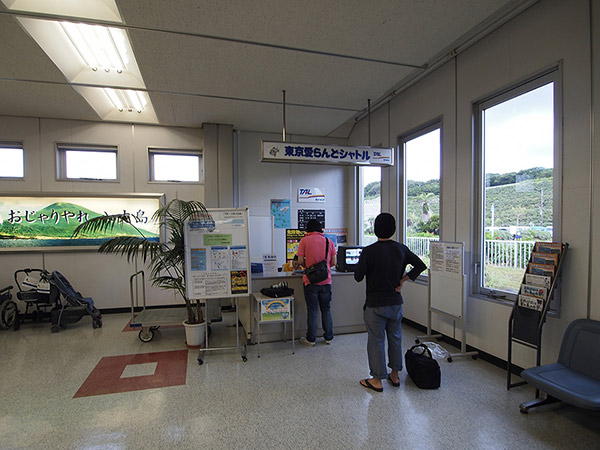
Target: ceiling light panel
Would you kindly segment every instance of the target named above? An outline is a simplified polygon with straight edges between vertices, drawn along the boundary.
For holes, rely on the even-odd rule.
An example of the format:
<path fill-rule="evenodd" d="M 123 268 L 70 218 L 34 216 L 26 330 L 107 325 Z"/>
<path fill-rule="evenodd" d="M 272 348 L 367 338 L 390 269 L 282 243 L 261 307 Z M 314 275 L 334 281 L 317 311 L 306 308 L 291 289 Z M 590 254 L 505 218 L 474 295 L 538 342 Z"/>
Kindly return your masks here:
<path fill-rule="evenodd" d="M 122 19 L 120 15 L 116 4 L 114 0 L 13 0 L 1 0 L 10 11 L 17 11 L 32 12 L 64 16 L 99 20 L 122 23 Z"/>
<path fill-rule="evenodd" d="M 121 28 L 18 17 L 18 21 L 63 73 L 70 82 L 103 86 L 116 86 L 125 88 L 144 89 L 145 86 L 131 47 L 126 31 Z"/>
<path fill-rule="evenodd" d="M 103 120 L 122 122 L 129 122 L 157 124 L 158 120 L 147 92 L 143 91 L 126 89 L 117 89 L 96 87 L 76 86 L 75 88 L 86 100 Z"/>

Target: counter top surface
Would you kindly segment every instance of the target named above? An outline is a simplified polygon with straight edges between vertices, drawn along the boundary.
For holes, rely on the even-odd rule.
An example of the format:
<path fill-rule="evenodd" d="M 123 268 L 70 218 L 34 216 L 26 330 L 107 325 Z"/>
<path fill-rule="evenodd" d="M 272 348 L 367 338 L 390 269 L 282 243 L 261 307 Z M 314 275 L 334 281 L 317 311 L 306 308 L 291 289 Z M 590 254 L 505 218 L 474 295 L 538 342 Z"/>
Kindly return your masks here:
<path fill-rule="evenodd" d="M 266 275 L 262 273 L 252 273 L 251 275 L 252 279 L 268 279 L 291 278 L 302 278 L 302 272 L 278 272 L 274 274 Z M 339 276 L 344 276 L 353 275 L 353 272 L 341 272 L 334 270 L 331 271 L 332 277 Z"/>

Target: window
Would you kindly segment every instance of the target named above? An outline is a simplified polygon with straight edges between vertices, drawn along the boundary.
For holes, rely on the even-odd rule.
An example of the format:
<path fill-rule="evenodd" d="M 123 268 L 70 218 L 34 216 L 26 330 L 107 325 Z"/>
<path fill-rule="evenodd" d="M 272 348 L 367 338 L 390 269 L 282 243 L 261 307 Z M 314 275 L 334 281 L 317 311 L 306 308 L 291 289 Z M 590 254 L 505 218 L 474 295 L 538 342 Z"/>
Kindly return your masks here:
<path fill-rule="evenodd" d="M 440 228 L 440 177 L 441 147 L 441 124 L 436 122 L 400 138 L 400 160 L 399 169 L 404 171 L 398 178 L 402 180 L 400 197 L 403 201 L 403 242 L 429 266 L 429 242 L 439 240 Z"/>
<path fill-rule="evenodd" d="M 0 165 L 0 178 L 24 178 L 24 152 L 21 144 L 11 143 L 0 143 L 0 160 L 3 162 Z"/>
<path fill-rule="evenodd" d="M 476 105 L 475 116 L 478 152 L 478 204 L 476 208 L 477 228 L 475 279 L 475 291 L 490 297 L 513 300 L 518 291 L 535 241 L 560 240 L 554 217 L 558 214 L 559 196 L 558 176 L 556 166 L 559 137 L 556 117 L 560 117 L 557 102 L 558 69 L 554 70 L 481 102 Z"/>
<path fill-rule="evenodd" d="M 203 178 L 202 155 L 201 151 L 185 150 L 157 149 L 149 149 L 149 177 L 150 181 L 161 182 L 189 182 L 198 183 L 203 182 Z"/>
<path fill-rule="evenodd" d="M 374 231 L 374 220 L 381 211 L 381 167 L 375 166 L 368 166 L 364 167 L 359 167 L 360 174 L 359 179 L 361 180 L 359 192 L 360 218 L 361 216 L 359 237 L 360 245 L 365 246 L 369 245 L 377 240 Z"/>
<path fill-rule="evenodd" d="M 57 144 L 58 180 L 108 181 L 113 181 L 117 180 L 117 147 L 95 146 L 68 144 Z"/>

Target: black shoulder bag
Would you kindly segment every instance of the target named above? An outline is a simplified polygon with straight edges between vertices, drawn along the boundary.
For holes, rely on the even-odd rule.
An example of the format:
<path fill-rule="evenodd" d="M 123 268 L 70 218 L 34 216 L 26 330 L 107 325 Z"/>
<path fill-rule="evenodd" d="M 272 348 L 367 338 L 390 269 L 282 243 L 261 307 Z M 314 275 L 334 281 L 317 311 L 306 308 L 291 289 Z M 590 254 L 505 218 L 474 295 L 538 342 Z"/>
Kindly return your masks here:
<path fill-rule="evenodd" d="M 441 373 L 439 364 L 432 356 L 431 352 L 425 344 L 420 344 L 412 347 L 405 353 L 405 364 L 408 374 L 417 387 L 424 389 L 436 389 L 440 387 L 441 381 Z M 422 353 L 417 352 L 421 349 Z"/>
<path fill-rule="evenodd" d="M 325 259 L 316 263 L 305 269 L 304 273 L 308 278 L 310 283 L 313 284 L 324 281 L 328 278 L 329 274 L 328 267 L 328 240 L 325 236 Z"/>

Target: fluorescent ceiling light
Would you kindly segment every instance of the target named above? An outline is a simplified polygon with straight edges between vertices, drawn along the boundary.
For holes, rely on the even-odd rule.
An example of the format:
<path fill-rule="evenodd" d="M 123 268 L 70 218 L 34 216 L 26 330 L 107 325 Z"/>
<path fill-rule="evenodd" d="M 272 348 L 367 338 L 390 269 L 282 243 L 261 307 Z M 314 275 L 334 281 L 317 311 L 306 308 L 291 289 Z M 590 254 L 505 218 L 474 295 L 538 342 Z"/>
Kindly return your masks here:
<path fill-rule="evenodd" d="M 155 113 L 147 92 L 138 90 L 105 88 L 101 87 L 77 86 L 75 88 L 85 99 L 102 119 L 107 121 L 130 122 L 157 124 L 158 120 Z"/>
<path fill-rule="evenodd" d="M 121 23 L 123 22 L 118 9 L 114 0 L 9 0 L 2 0 L 8 9 L 14 11 L 20 11 L 33 12 L 71 17 L 86 18 Z"/>
<path fill-rule="evenodd" d="M 99 67 L 108 72 L 113 69 L 120 73 L 127 69 L 129 62 L 128 54 L 127 38 L 125 32 L 118 28 L 95 25 L 91 25 L 80 23 L 60 22 L 60 26 L 83 60 L 89 66 L 95 71 Z"/>
<path fill-rule="evenodd" d="M 103 88 L 110 101 L 118 110 L 122 112 L 126 110 L 129 112 L 136 111 L 140 114 L 148 103 L 147 95 L 144 91 L 123 90 L 108 88 Z"/>

